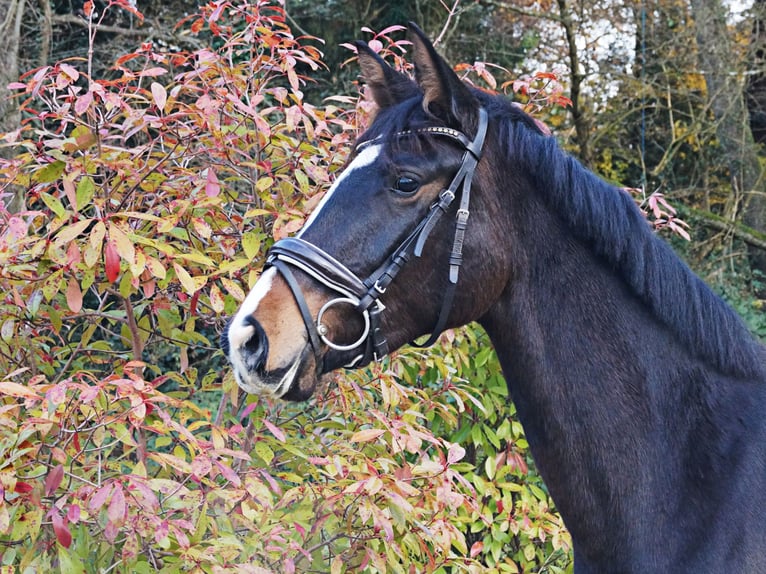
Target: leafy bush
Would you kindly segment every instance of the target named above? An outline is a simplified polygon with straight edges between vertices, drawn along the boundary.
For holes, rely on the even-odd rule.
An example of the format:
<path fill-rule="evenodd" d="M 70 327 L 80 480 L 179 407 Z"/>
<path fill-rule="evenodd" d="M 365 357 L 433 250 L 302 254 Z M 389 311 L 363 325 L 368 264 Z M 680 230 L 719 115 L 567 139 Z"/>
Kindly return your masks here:
<path fill-rule="evenodd" d="M 180 25 L 208 40 L 211 47 L 193 52 L 167 52 L 147 44 L 117 60 L 111 78 L 89 77 L 89 61 L 65 61 L 27 73 L 15 85 L 24 116 L 24 126 L 2 139 L 17 152 L 2 168 L 3 190 L 26 189 L 26 210 L 0 213 L 0 398 L 0 566 L 19 572 L 460 572 L 562 572 L 569 567 L 569 539 L 531 462 L 519 423 L 514 422 L 498 365 L 485 336 L 474 328 L 446 336 L 444 346 L 425 357 L 410 349 L 366 372 L 339 376 L 309 405 L 290 405 L 249 397 L 243 403 L 216 343 L 217 335 L 257 277 L 264 253 L 273 240 L 298 229 L 339 167 L 356 131 L 356 98 L 337 98 L 319 107 L 302 100 L 305 75 L 323 64 L 313 38 L 294 38 L 279 3 L 241 1 L 209 4 Z M 102 18 L 87 1 L 84 10 L 94 29 Z M 125 0 L 113 0 L 105 9 L 135 9 Z"/>

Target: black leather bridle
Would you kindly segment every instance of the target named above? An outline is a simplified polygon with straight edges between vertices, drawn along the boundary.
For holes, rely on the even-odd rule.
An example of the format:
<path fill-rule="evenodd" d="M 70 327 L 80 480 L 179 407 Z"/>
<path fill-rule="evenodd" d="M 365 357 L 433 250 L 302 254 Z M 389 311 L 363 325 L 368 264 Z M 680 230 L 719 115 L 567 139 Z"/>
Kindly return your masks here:
<path fill-rule="evenodd" d="M 411 256 L 420 257 L 426 240 L 438 221 L 459 194 L 460 203 L 456 213 L 456 224 L 452 250 L 449 260 L 449 283 L 445 292 L 440 313 L 435 326 L 427 341 L 417 346 L 426 347 L 434 343 L 445 328 L 452 305 L 462 261 L 463 242 L 469 214 L 469 204 L 472 179 L 481 154 L 487 130 L 488 118 L 486 111 L 480 107 L 477 134 L 472 140 L 460 131 L 445 127 L 430 127 L 395 133 L 394 138 L 426 134 L 447 137 L 459 143 L 465 149 L 459 169 L 448 188 L 442 191 L 425 216 L 376 271 L 364 281 L 339 261 L 316 246 L 297 237 L 278 240 L 269 250 L 265 267 L 275 267 L 289 286 L 298 306 L 307 330 L 310 344 L 315 354 L 317 373 L 321 371 L 320 341 L 335 350 L 346 351 L 358 348 L 365 344 L 364 350 L 347 367 L 380 359 L 388 353 L 388 345 L 381 329 L 381 315 L 385 307 L 379 299 Z M 362 335 L 352 344 L 340 345 L 327 338 L 328 330 L 321 320 L 329 308 L 343 304 L 349 305 L 361 314 L 364 324 Z M 341 296 L 324 303 L 314 320 L 291 267 L 300 269 Z M 378 141 L 380 137 L 358 144 L 356 152 Z"/>

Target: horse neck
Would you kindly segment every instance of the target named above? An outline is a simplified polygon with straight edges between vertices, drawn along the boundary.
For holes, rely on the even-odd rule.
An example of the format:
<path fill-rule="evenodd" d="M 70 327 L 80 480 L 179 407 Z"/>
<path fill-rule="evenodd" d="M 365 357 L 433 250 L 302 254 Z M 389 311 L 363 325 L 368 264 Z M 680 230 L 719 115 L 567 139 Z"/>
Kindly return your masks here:
<path fill-rule="evenodd" d="M 695 434 L 719 423 L 720 418 L 732 414 L 727 406 L 720 414 L 722 399 L 716 395 L 722 377 L 682 345 L 676 338 L 625 285 L 621 278 L 583 243 L 573 238 L 558 218 L 539 205 L 532 204 L 514 217 L 507 249 L 515 261 L 513 276 L 497 303 L 481 320 L 497 351 L 516 407 L 538 466 L 574 538 L 596 548 L 612 547 L 621 538 L 627 548 L 661 528 L 651 522 L 666 509 L 674 509 L 685 496 L 678 478 L 685 472 L 683 466 L 699 460 L 705 464 L 701 446 L 692 445 Z M 705 436 L 709 447 L 715 450 L 714 437 Z M 718 470 L 706 469 L 710 476 Z"/>

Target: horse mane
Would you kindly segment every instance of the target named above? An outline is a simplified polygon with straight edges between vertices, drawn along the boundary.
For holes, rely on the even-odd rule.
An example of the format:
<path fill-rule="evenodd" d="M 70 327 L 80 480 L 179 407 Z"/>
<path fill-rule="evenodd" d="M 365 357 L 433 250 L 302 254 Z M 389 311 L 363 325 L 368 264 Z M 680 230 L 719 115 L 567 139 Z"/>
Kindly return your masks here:
<path fill-rule="evenodd" d="M 765 353 L 734 310 L 712 291 L 652 229 L 628 193 L 601 179 L 560 148 L 555 138 L 541 135 L 538 129 L 529 129 L 529 122 L 518 120 L 519 111 L 493 96 L 491 122 L 499 122 L 500 143 L 509 163 L 527 174 L 548 208 L 559 216 L 573 234 L 587 245 L 620 276 L 635 295 L 690 349 L 725 374 L 748 377 L 763 377 L 766 370 Z"/>
<path fill-rule="evenodd" d="M 475 96 L 489 112 L 491 128 L 501 137 L 499 143 L 506 160 L 513 170 L 526 173 L 548 208 L 559 216 L 575 237 L 584 242 L 623 279 L 634 294 L 690 349 L 724 373 L 744 377 L 763 377 L 766 370 L 765 353 L 734 310 L 710 289 L 652 229 L 628 193 L 608 183 L 584 167 L 572 156 L 562 150 L 554 137 L 544 134 L 532 118 L 505 98 L 474 89 Z M 438 124 L 422 110 L 422 98 L 414 97 L 391 108 L 382 110 L 359 142 L 379 138 L 396 145 L 395 133 Z M 433 136 L 424 136 L 421 143 L 426 144 Z"/>

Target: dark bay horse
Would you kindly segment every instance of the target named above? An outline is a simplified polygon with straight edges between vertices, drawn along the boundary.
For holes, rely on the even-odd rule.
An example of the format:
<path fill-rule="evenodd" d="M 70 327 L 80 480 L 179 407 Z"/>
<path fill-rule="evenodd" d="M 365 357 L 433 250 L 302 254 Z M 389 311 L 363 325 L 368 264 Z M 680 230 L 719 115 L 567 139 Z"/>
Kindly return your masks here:
<path fill-rule="evenodd" d="M 462 83 L 417 27 L 410 25 L 415 80 L 392 69 L 364 44 L 358 44 L 361 69 L 378 109 L 370 129 L 360 137 L 346 167 L 297 237 L 278 241 L 269 253 L 266 270 L 228 327 L 223 341 L 241 389 L 296 400 L 307 400 L 324 372 L 368 363 L 420 336 L 476 320 L 486 329 L 496 350 L 536 462 L 573 538 L 576 573 L 766 573 L 766 351 L 748 332 L 738 317 L 652 231 L 629 196 L 590 173 L 538 128 L 533 120 L 502 97 L 481 92 Z"/>

